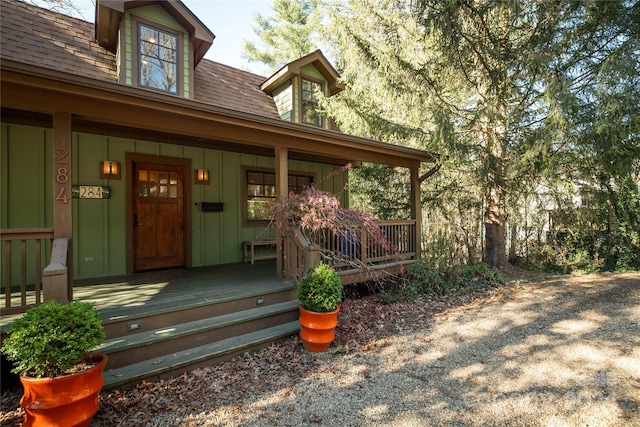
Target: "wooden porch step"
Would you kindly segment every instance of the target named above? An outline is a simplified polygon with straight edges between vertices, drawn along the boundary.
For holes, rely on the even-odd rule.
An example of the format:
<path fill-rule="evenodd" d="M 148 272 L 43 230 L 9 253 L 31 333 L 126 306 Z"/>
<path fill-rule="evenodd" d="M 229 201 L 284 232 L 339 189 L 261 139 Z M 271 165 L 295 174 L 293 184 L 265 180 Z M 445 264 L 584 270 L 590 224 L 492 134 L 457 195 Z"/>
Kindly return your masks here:
<path fill-rule="evenodd" d="M 193 348 L 154 358 L 119 368 L 105 370 L 103 376 L 105 380 L 104 390 L 120 387 L 124 388 L 133 386 L 143 380 L 152 380 L 174 376 L 187 370 L 209 365 L 229 359 L 235 355 L 249 351 L 295 334 L 299 331 L 299 321 L 292 321 L 286 323 L 218 341 Z"/>
<path fill-rule="evenodd" d="M 203 294 L 201 290 L 192 294 L 186 292 L 176 294 L 175 298 L 169 299 L 163 299 L 134 309 L 117 307 L 109 308 L 99 308 L 103 323 L 103 328 L 108 339 L 129 336 L 133 333 L 150 333 L 159 329 L 170 328 L 177 324 L 187 323 L 209 317 L 235 313 L 263 306 L 267 306 L 297 300 L 295 287 L 291 283 L 285 282 L 270 283 L 266 286 L 258 286 L 254 289 L 228 287 L 228 289 L 215 288 L 215 295 Z"/>
<path fill-rule="evenodd" d="M 117 368 L 130 364 L 140 362 L 146 359 L 183 350 L 187 348 L 206 344 L 261 329 L 297 320 L 298 316 L 298 300 L 293 300 L 230 313 L 175 325 L 158 329 L 131 334 L 106 340 L 97 350 L 110 356 L 107 369 Z"/>

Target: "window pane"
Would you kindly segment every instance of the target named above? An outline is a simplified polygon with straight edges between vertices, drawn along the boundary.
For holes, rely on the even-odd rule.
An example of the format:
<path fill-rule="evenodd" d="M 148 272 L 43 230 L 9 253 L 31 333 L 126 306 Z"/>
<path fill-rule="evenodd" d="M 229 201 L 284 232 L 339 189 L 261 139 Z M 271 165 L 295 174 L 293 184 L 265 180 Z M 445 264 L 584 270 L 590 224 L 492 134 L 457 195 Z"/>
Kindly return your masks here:
<path fill-rule="evenodd" d="M 255 198 L 248 201 L 248 208 L 247 217 L 249 221 L 258 221 L 269 220 L 271 217 L 270 208 L 272 203 L 274 199 L 270 198 Z"/>
<path fill-rule="evenodd" d="M 149 188 L 149 196 L 152 197 L 157 197 L 158 195 L 157 180 L 158 182 L 158 172 L 156 171 L 150 171 L 150 175 L 149 179 L 150 183 Z"/>
<path fill-rule="evenodd" d="M 310 177 L 307 177 L 302 176 L 298 177 L 298 189 L 299 187 L 302 191 L 304 188 L 308 188 L 310 185 Z"/>
<path fill-rule="evenodd" d="M 261 191 L 262 191 L 261 187 L 263 186 L 259 185 L 250 184 L 249 186 L 248 184 L 248 195 L 251 199 L 251 197 L 256 197 L 262 195 Z"/>
<path fill-rule="evenodd" d="M 142 197 L 148 197 L 149 193 L 148 188 L 148 170 L 139 170 L 138 175 L 139 173 L 139 186 L 140 184 L 139 192 L 139 196 Z"/>
<path fill-rule="evenodd" d="M 263 182 L 263 174 L 261 173 L 250 173 L 252 172 L 248 173 L 248 183 L 251 184 L 262 184 Z"/>
<path fill-rule="evenodd" d="M 321 83 L 310 81 L 302 78 L 302 103 L 301 107 L 302 113 L 302 121 L 305 123 L 320 126 L 322 126 L 323 122 L 322 116 L 319 110 L 319 104 L 316 92 L 323 92 L 323 87 Z"/>
<path fill-rule="evenodd" d="M 177 173 L 173 172 L 171 172 L 170 175 L 170 179 L 169 184 L 173 185 L 177 185 Z"/>
<path fill-rule="evenodd" d="M 141 24 L 139 27 L 140 36 L 139 47 L 139 80 L 141 86 L 147 87 L 173 93 L 177 93 L 177 46 L 178 38 L 176 35 L 164 32 Z"/>
<path fill-rule="evenodd" d="M 247 206 L 246 217 L 247 221 L 269 221 L 271 218 L 271 206 L 276 200 L 276 186 L 275 173 L 269 172 L 247 171 L 246 177 L 247 193 L 246 208 Z M 306 175 L 289 175 L 288 180 L 288 191 L 299 192 L 309 185 L 312 181 L 311 177 Z"/>
<path fill-rule="evenodd" d="M 275 186 L 275 174 L 267 173 L 263 174 L 264 184 L 269 185 L 271 185 Z"/>
<path fill-rule="evenodd" d="M 171 186 L 170 189 L 170 198 L 176 198 L 178 197 L 178 193 L 177 188 L 176 186 Z"/>

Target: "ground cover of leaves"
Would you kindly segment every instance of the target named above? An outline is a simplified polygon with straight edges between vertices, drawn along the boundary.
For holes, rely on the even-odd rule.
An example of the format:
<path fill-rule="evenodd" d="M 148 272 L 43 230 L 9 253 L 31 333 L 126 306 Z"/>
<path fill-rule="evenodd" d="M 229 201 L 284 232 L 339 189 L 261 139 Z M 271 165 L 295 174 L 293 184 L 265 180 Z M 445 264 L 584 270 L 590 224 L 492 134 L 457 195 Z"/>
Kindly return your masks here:
<path fill-rule="evenodd" d="M 304 351 L 297 336 L 272 345 L 264 350 L 242 355 L 218 365 L 197 369 L 171 379 L 139 384 L 134 390 L 110 390 L 100 394 L 100 409 L 91 426 L 322 426 L 373 425 L 382 426 L 463 425 L 640 425 L 640 272 L 617 275 L 563 276 L 548 277 L 513 270 L 505 273 L 506 284 L 460 297 L 439 298 L 420 296 L 414 303 L 382 304 L 373 296 L 347 298 L 342 304 L 335 344 L 328 352 L 316 355 Z M 20 426 L 24 414 L 17 404 L 22 390 L 16 387 L 1 391 L 0 425 Z"/>

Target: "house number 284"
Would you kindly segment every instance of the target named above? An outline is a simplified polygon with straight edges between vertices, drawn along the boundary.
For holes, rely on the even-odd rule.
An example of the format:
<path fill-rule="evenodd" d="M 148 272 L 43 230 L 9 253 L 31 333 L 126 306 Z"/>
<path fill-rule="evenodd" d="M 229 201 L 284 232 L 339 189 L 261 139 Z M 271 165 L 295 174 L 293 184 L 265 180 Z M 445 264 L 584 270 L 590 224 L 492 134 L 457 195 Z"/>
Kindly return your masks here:
<path fill-rule="evenodd" d="M 67 184 L 69 181 L 69 173 L 67 167 L 58 167 L 57 170 L 55 179 L 58 185 L 58 193 L 56 197 L 56 200 L 66 204 L 69 202 L 69 196 L 65 193 L 65 189 L 64 184 Z M 65 165 L 69 163 L 68 156 L 68 151 L 63 148 L 59 148 L 55 150 L 57 155 L 56 162 L 59 165 Z"/>

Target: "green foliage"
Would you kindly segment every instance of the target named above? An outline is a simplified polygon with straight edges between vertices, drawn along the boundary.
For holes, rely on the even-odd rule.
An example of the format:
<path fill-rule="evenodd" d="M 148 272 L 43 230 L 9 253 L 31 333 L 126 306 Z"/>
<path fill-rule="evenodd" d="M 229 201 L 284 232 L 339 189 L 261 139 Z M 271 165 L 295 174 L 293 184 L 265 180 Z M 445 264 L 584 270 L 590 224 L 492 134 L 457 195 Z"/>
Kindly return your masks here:
<path fill-rule="evenodd" d="M 471 292 L 496 286 L 503 282 L 497 271 L 484 263 L 464 266 L 455 266 L 439 270 L 429 263 L 423 260 L 412 265 L 404 280 L 396 282 L 396 286 L 388 286 L 377 296 L 383 303 L 408 302 L 413 302 L 418 295 L 424 294 L 440 297 L 465 295 Z"/>
<path fill-rule="evenodd" d="M 21 318 L 17 319 L 9 331 L 9 336 L 3 341 L 2 352 L 14 363 L 13 372 L 34 377 L 54 377 L 60 375 L 80 362 L 84 354 L 98 346 L 105 338 L 100 318 L 93 304 L 76 301 L 61 305 L 54 301 L 49 301 L 38 306 L 30 308 Z"/>
<path fill-rule="evenodd" d="M 301 306 L 309 311 L 318 312 L 329 312 L 334 310 L 342 299 L 343 288 L 338 274 L 330 267 L 320 261 L 315 267 L 308 271 L 298 285 L 297 295 Z"/>
<path fill-rule="evenodd" d="M 496 270 L 491 268 L 485 263 L 480 264 L 464 266 L 450 270 L 446 275 L 446 281 L 454 285 L 450 290 L 459 295 L 466 294 L 471 291 L 492 287 L 501 284 L 503 281 Z"/>
<path fill-rule="evenodd" d="M 506 225 L 507 211 L 523 189 L 532 191 L 564 181 L 594 181 L 594 165 L 610 165 L 629 174 L 628 164 L 638 158 L 639 117 L 637 113 L 640 67 L 638 57 L 640 1 L 607 2 L 485 1 L 470 2 L 429 0 L 356 0 L 336 3 L 331 14 L 331 29 L 326 31 L 335 42 L 336 64 L 348 89 L 329 99 L 324 107 L 344 131 L 441 153 L 442 170 L 423 184 L 428 210 L 443 216 L 468 237 L 471 259 L 476 257 L 475 224 L 484 222 L 487 230 L 499 229 L 495 239 L 484 238 L 485 260 L 502 260 L 506 242 L 500 239 Z M 480 209 L 464 210 L 464 204 L 485 205 Z M 527 229 L 527 215 L 522 215 L 521 229 Z M 585 168 L 582 176 L 575 176 L 576 167 Z M 370 203 L 385 202 L 385 198 L 371 198 Z M 474 213 L 475 220 L 467 221 L 466 213 Z M 541 205 L 534 207 L 542 213 L 549 207 Z M 621 254 L 624 263 L 630 256 Z"/>
<path fill-rule="evenodd" d="M 368 163 L 363 163 L 361 167 L 352 170 L 349 177 L 350 201 L 352 206 L 370 213 L 374 218 L 385 220 L 405 219 L 410 218 L 411 207 L 409 198 L 410 190 L 410 184 L 408 170 L 403 168 L 395 168 L 391 166 Z"/>
<path fill-rule="evenodd" d="M 279 0 L 274 3 L 275 21 L 257 23 L 266 30 L 258 35 L 277 52 L 288 52 L 291 39 L 302 45 L 311 38 L 288 27 L 289 39 L 269 36 L 292 24 L 306 29 L 312 16 L 347 89 L 321 102 L 324 110 L 348 133 L 439 153 L 441 170 L 422 184 L 424 209 L 434 222 L 446 223 L 447 236 L 434 235 L 433 248 L 448 246 L 446 263 L 436 256 L 432 261 L 451 267 L 484 259 L 499 267 L 510 243 L 512 261 L 560 271 L 638 268 L 638 234 L 640 229 L 637 191 L 631 195 L 627 181 L 639 182 L 640 158 L 640 100 L 640 1 L 580 2 L 519 1 L 353 0 L 334 2 Z M 407 175 L 381 167 L 367 165 L 353 173 L 352 204 L 383 218 L 401 218 L 409 212 L 406 196 Z M 556 196 L 553 204 L 544 198 L 550 194 L 572 196 L 586 188 L 594 189 L 590 207 L 599 213 L 589 219 L 573 208 L 575 220 L 566 222 L 562 231 L 572 237 L 556 239 L 544 247 L 549 211 L 568 205 Z M 510 242 L 504 240 L 508 217 L 513 234 Z M 312 11 L 311 15 L 297 14 L 296 10 Z"/>
<path fill-rule="evenodd" d="M 608 179 L 602 180 L 603 185 L 586 187 L 591 190 L 582 192 L 580 206 L 574 206 L 571 200 L 559 199 L 557 203 L 560 207 L 552 211 L 552 230 L 547 241 L 538 242 L 528 245 L 526 254 L 513 258 L 512 262 L 520 267 L 559 273 L 582 272 L 587 273 L 603 271 L 619 272 L 631 270 L 640 270 L 640 196 L 631 178 L 615 178 L 609 175 Z"/>
<path fill-rule="evenodd" d="M 314 44 L 314 35 L 319 23 L 317 14 L 315 12 L 317 5 L 317 0 L 274 0 L 272 7 L 275 15 L 271 16 L 254 15 L 256 24 L 253 28 L 260 39 L 260 45 L 245 40 L 244 49 L 244 56 L 252 62 L 260 62 L 268 66 L 272 73 L 287 63 L 313 52 L 316 48 Z"/>

